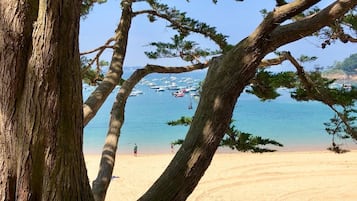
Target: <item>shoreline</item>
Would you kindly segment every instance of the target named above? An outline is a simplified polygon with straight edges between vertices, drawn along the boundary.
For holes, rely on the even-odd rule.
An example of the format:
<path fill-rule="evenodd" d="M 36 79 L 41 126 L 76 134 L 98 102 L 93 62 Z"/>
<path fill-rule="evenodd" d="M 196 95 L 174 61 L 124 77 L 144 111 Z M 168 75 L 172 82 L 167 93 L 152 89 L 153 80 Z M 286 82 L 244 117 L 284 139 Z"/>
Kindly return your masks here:
<path fill-rule="evenodd" d="M 286 154 L 293 153 L 291 154 L 298 153 L 302 153 L 300 154 L 307 153 L 324 153 L 328 154 L 329 153 L 337 155 L 342 155 L 352 153 L 356 153 L 357 155 L 357 148 L 353 148 L 355 149 L 351 149 L 344 153 L 339 154 L 333 152 L 326 149 L 322 150 L 316 149 L 303 150 L 305 149 L 300 150 L 296 149 L 297 150 L 289 150 L 272 152 L 256 153 L 248 152 L 228 151 L 216 152 L 215 155 L 261 155 L 263 156 L 269 154 Z M 125 152 L 121 152 L 123 153 L 118 153 L 117 152 L 116 157 L 120 156 L 129 157 L 140 158 L 138 157 L 157 156 L 170 156 L 174 157 L 176 153 L 176 152 L 172 153 L 168 152 L 162 152 L 164 153 L 158 152 L 153 153 L 155 152 L 142 153 L 138 153 L 136 157 L 135 157 L 133 153 Z M 87 157 L 91 157 L 100 158 L 102 153 L 84 153 L 85 158 Z M 356 161 L 357 163 L 357 158 Z M 99 165 L 99 160 L 98 163 Z"/>
<path fill-rule="evenodd" d="M 309 151 L 307 152 L 314 151 L 328 151 L 327 148 L 331 145 L 329 144 L 320 144 L 316 145 L 300 145 L 281 147 L 271 147 L 269 148 L 276 149 L 276 152 L 300 152 Z M 138 153 L 141 154 L 147 155 L 151 155 L 172 154 L 171 149 L 168 144 L 167 147 L 158 147 L 154 148 L 156 149 L 143 147 L 139 144 Z M 351 141 L 349 142 L 345 142 L 341 147 L 342 149 L 353 150 L 357 150 L 357 144 Z M 99 154 L 99 155 L 103 152 L 97 148 L 93 149 L 87 148 L 83 151 L 85 155 L 89 154 L 91 155 L 95 155 Z M 133 148 L 128 148 L 128 147 L 120 149 L 122 147 L 119 147 L 118 151 L 117 149 L 117 154 L 124 154 L 129 155 L 133 154 Z M 216 153 L 242 153 L 235 150 L 231 150 L 230 148 L 226 147 L 219 147 Z M 172 153 L 176 153 L 179 148 L 179 146 L 175 146 L 173 151 L 175 151 Z"/>
<path fill-rule="evenodd" d="M 265 200 L 338 200 L 353 201 L 357 196 L 355 189 L 357 185 L 357 148 L 347 153 L 343 154 L 336 154 L 327 150 L 321 151 L 300 151 L 278 152 L 260 154 L 248 153 L 219 153 L 215 154 L 210 166 L 194 191 L 187 200 L 191 201 L 210 200 L 208 201 Z M 162 154 L 139 154 L 137 158 L 130 154 L 117 154 L 117 158 L 113 173 L 113 178 L 109 187 L 106 201 L 112 201 L 117 200 L 119 194 L 122 200 L 132 201 L 138 199 L 152 184 L 161 174 L 173 157 L 175 155 L 170 153 Z M 85 154 L 85 158 L 88 171 L 88 175 L 91 182 L 94 180 L 99 166 L 100 154 Z"/>

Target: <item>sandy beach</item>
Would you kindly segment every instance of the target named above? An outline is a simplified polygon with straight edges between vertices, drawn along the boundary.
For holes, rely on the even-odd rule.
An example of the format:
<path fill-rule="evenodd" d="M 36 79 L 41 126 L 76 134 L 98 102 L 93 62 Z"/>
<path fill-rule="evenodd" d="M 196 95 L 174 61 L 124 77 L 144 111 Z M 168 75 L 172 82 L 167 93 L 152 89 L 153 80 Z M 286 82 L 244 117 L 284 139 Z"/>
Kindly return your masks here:
<path fill-rule="evenodd" d="M 244 153 L 220 153 L 216 154 L 209 168 L 194 191 L 188 199 L 190 201 L 238 201 L 242 200 L 247 201 L 267 200 L 282 201 L 292 200 L 301 201 L 305 200 L 322 201 L 353 201 L 357 200 L 357 149 L 348 153 L 339 155 L 326 151 L 292 152 L 281 152 L 260 154 Z M 130 155 L 118 155 L 112 179 L 107 196 L 107 201 L 133 201 L 138 199 L 160 175 L 172 158 L 174 154 L 140 155 L 136 157 Z M 95 179 L 99 164 L 100 155 L 85 155 L 89 178 L 91 182 Z"/>

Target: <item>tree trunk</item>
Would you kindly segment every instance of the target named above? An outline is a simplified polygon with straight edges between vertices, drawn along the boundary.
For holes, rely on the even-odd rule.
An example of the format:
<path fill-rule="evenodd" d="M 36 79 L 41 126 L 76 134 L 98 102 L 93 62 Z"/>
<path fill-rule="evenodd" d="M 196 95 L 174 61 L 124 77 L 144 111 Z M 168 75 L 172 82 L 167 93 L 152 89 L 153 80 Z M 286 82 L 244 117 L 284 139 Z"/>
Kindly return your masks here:
<path fill-rule="evenodd" d="M 36 16 L 31 16 L 31 12 L 28 8 L 25 12 L 25 6 L 18 1 L 0 1 L 0 29 L 0 200 L 15 200 L 16 182 L 16 162 L 15 157 L 16 153 L 13 149 L 17 146 L 16 141 L 16 126 L 17 126 L 15 113 L 16 111 L 16 101 L 21 94 L 21 91 L 24 78 L 23 64 L 28 60 L 29 55 L 27 51 L 21 51 L 29 48 L 31 45 L 31 39 L 32 23 L 35 19 Z"/>
<path fill-rule="evenodd" d="M 83 116 L 78 41 L 80 1 L 63 0 L 42 1 L 22 1 L 8 0 L 0 2 L 0 13 L 2 17 L 0 21 L 0 102 L 0 200 L 93 200 L 86 171 L 82 148 Z"/>
<path fill-rule="evenodd" d="M 186 200 L 196 186 L 208 167 L 217 148 L 229 124 L 236 101 L 240 94 L 244 88 L 254 76 L 257 69 L 262 58 L 270 52 L 283 45 L 299 39 L 316 31 L 323 27 L 328 25 L 352 8 L 356 6 L 357 2 L 354 0 L 343 0 L 337 1 L 317 14 L 295 23 L 284 25 L 279 25 L 286 20 L 300 13 L 308 8 L 318 2 L 318 0 L 308 0 L 304 1 L 295 1 L 289 4 L 277 8 L 264 19 L 264 20 L 251 35 L 242 41 L 226 54 L 212 61 L 203 88 L 199 105 L 194 116 L 193 121 L 183 144 L 169 165 L 161 176 L 139 200 L 144 201 L 149 201 L 153 200 L 158 201 L 162 200 L 179 201 Z"/>
<path fill-rule="evenodd" d="M 217 58 L 209 63 L 210 67 L 202 90 L 201 99 L 186 138 L 181 147 L 163 174 L 154 184 L 139 200 L 143 201 L 156 200 L 172 200 L 185 200 L 191 193 L 208 167 L 215 152 L 229 124 L 237 98 L 255 74 L 255 68 L 263 58 L 263 54 L 257 54 L 253 51 L 239 51 L 242 50 L 255 50 L 255 48 L 251 48 L 248 40 L 244 40 L 235 48 L 240 55 L 237 57 L 231 53 L 225 56 L 224 59 Z M 240 57 L 240 60 L 235 59 Z"/>

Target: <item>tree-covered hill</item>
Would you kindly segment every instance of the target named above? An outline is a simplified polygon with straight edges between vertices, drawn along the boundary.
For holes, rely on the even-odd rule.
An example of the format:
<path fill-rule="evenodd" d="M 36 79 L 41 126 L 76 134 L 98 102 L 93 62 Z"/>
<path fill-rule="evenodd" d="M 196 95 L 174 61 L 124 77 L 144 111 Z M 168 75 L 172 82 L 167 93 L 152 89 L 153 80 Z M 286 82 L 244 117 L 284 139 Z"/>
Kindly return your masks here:
<path fill-rule="evenodd" d="M 341 62 L 337 62 L 334 67 L 334 69 L 338 70 L 342 70 L 343 71 L 347 74 L 352 74 L 350 75 L 357 74 L 357 53 L 351 55 L 343 61 Z"/>
<path fill-rule="evenodd" d="M 323 72 L 323 76 L 326 77 L 339 80 L 344 79 L 353 80 L 357 80 L 357 53 L 350 55 L 349 57 L 340 62 L 336 62 L 332 67 L 328 69 Z"/>
<path fill-rule="evenodd" d="M 343 73 L 342 72 L 348 75 L 353 75 L 357 74 L 357 53 L 350 55 L 349 57 L 340 62 L 336 62 L 331 68 L 326 71 L 327 73 L 330 72 L 335 73 L 339 72 Z"/>

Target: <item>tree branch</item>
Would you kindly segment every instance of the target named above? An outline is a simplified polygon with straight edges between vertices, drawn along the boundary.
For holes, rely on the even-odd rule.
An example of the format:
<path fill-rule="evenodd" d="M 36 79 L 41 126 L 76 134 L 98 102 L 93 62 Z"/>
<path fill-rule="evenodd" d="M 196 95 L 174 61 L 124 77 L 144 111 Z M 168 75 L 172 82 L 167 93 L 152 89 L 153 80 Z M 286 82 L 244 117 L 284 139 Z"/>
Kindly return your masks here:
<path fill-rule="evenodd" d="M 93 50 L 81 53 L 79 54 L 82 55 L 89 54 L 94 52 L 99 51 L 96 55 L 86 66 L 81 69 L 81 71 L 82 77 L 84 73 L 90 69 L 93 64 L 97 59 L 98 61 L 100 57 L 106 48 L 113 48 L 113 46 L 109 46 L 109 45 L 113 40 L 114 42 L 114 38 L 109 38 L 111 39 L 108 39 L 106 43 L 104 45 Z M 98 69 L 98 66 L 97 67 Z"/>
<path fill-rule="evenodd" d="M 337 37 L 344 43 L 350 42 L 353 43 L 357 43 L 357 38 L 355 38 L 348 34 L 343 33 L 339 33 Z"/>
<path fill-rule="evenodd" d="M 273 12 L 268 13 L 268 14 L 263 21 L 249 37 L 253 39 L 251 40 L 256 40 L 259 38 L 263 38 L 266 40 L 270 40 L 270 36 L 266 34 L 269 34 L 275 29 L 283 22 L 293 17 L 307 9 L 320 1 L 318 0 L 307 0 L 303 1 L 295 0 L 294 2 L 277 7 Z"/>
<path fill-rule="evenodd" d="M 115 87 L 120 82 L 123 71 L 122 69 L 126 53 L 129 30 L 131 26 L 132 14 L 131 1 L 122 1 L 122 13 L 121 17 L 120 22 L 117 27 L 115 37 L 114 36 L 115 43 L 113 48 L 114 50 L 111 62 L 108 71 L 103 80 L 96 88 L 83 104 L 84 126 L 86 126 L 90 120 L 94 117 L 97 112 L 108 96 Z"/>
<path fill-rule="evenodd" d="M 143 14 L 147 14 L 151 15 L 156 16 L 165 20 L 166 20 L 171 23 L 172 27 L 176 27 L 181 32 L 185 33 L 188 32 L 192 32 L 201 34 L 204 36 L 209 38 L 217 44 L 220 48 L 220 49 L 224 50 L 227 46 L 228 45 L 225 40 L 222 40 L 225 36 L 218 34 L 222 37 L 217 37 L 217 34 L 210 31 L 200 29 L 200 28 L 195 27 L 191 27 L 183 22 L 182 20 L 182 16 L 178 19 L 173 19 L 175 18 L 167 14 L 159 13 L 158 11 L 152 10 L 142 10 L 133 13 L 133 17 Z"/>
<path fill-rule="evenodd" d="M 301 20 L 285 25 L 280 26 L 275 29 L 270 35 L 270 41 L 267 46 L 269 47 L 268 52 L 274 51 L 277 48 L 285 44 L 292 42 L 310 35 L 324 27 L 331 24 L 337 19 L 341 17 L 349 10 L 353 8 L 357 5 L 357 1 L 353 0 L 337 0 L 329 6 L 315 14 L 306 17 Z M 288 6 L 288 4 L 284 6 Z"/>
<path fill-rule="evenodd" d="M 100 50 L 104 50 L 108 48 L 112 48 L 113 50 L 114 46 L 110 45 L 104 45 L 102 46 L 101 46 L 92 50 L 80 53 L 81 56 L 84 55 L 93 53 Z"/>
<path fill-rule="evenodd" d="M 166 67 L 155 65 L 148 65 L 142 69 L 137 69 L 123 84 L 116 97 L 116 100 L 112 106 L 111 115 L 108 132 L 103 149 L 100 165 L 99 171 L 97 177 L 93 182 L 93 191 L 96 191 L 96 201 L 100 200 L 104 200 L 108 187 L 110 183 L 115 162 L 115 158 L 119 140 L 121 128 L 124 123 L 124 111 L 127 100 L 130 94 L 137 83 L 143 78 L 147 75 L 151 73 L 183 73 L 205 68 L 209 65 L 207 64 L 198 64 L 182 67 Z M 98 197 L 98 192 L 100 193 Z"/>
<path fill-rule="evenodd" d="M 287 60 L 287 56 L 286 58 L 285 54 L 281 54 L 283 55 L 279 55 L 279 57 L 271 59 L 262 60 L 258 67 L 261 68 L 267 67 L 269 66 L 278 65 L 282 63 L 282 62 Z"/>
<path fill-rule="evenodd" d="M 353 130 L 347 120 L 345 116 L 335 108 L 333 103 L 330 100 L 332 99 L 329 94 L 325 93 L 317 88 L 311 79 L 308 74 L 305 73 L 304 69 L 298 62 L 290 53 L 291 52 L 283 52 L 284 56 L 291 62 L 296 69 L 297 70 L 297 74 L 303 84 L 310 95 L 314 97 L 316 100 L 321 102 L 327 105 L 330 109 L 334 111 L 342 121 L 346 127 L 349 131 Z"/>

